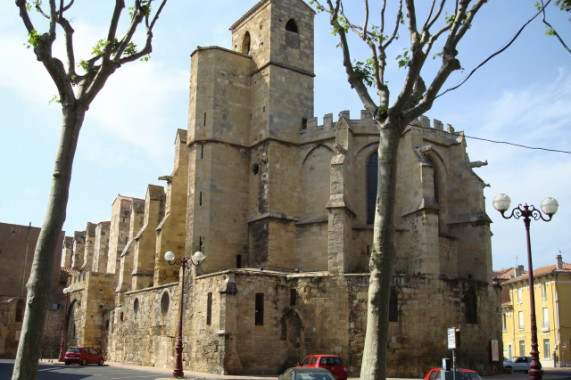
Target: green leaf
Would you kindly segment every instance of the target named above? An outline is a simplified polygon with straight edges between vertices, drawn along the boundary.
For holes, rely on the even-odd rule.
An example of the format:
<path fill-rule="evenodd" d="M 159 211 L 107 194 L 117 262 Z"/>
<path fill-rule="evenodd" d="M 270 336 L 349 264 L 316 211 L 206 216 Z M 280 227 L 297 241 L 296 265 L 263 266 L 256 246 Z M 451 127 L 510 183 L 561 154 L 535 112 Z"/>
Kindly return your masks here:
<path fill-rule="evenodd" d="M 380 106 L 377 108 L 376 117 L 376 118 L 381 120 L 386 118 L 388 115 L 388 108 Z"/>
<path fill-rule="evenodd" d="M 59 104 L 61 104 L 61 101 L 57 95 L 55 95 L 49 100 L 48 104 L 52 104 L 51 103 L 55 102 Z"/>
<path fill-rule="evenodd" d="M 136 54 L 136 45 L 133 41 L 129 42 L 125 50 L 125 54 L 128 56 L 132 56 L 132 55 Z"/>
<path fill-rule="evenodd" d="M 34 47 L 38 47 L 39 45 L 40 40 L 40 36 L 37 32 L 36 30 L 33 30 L 29 33 L 28 34 L 29 38 L 28 39 L 29 46 L 28 47 L 32 46 Z"/>
<path fill-rule="evenodd" d="M 83 60 L 82 60 L 78 63 L 78 67 L 80 67 L 85 71 L 87 72 L 89 67 L 88 68 L 88 64 L 87 61 Z"/>
<path fill-rule="evenodd" d="M 398 62 L 399 68 L 407 67 L 412 58 L 409 51 L 405 49 L 403 53 L 404 54 L 400 54 L 395 58 Z"/>
<path fill-rule="evenodd" d="M 359 76 L 367 86 L 373 86 L 374 82 L 374 64 L 373 59 L 369 58 L 363 62 L 359 61 L 354 62 L 353 66 L 353 70 L 355 74 Z"/>

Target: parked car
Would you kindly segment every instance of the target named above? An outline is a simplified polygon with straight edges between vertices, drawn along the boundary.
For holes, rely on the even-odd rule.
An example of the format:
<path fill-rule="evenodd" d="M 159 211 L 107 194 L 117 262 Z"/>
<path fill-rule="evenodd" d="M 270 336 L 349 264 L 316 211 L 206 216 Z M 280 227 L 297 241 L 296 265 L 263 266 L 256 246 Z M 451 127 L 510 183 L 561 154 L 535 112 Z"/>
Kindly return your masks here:
<path fill-rule="evenodd" d="M 84 366 L 90 364 L 97 364 L 100 366 L 104 364 L 104 359 L 102 354 L 96 350 L 90 347 L 69 347 L 66 352 L 64 356 L 64 362 L 66 366 L 72 363 L 76 363 Z"/>
<path fill-rule="evenodd" d="M 510 368 L 514 371 L 523 371 L 527 373 L 529 371 L 532 359 L 528 356 L 517 356 L 510 359 L 504 359 L 503 364 L 504 368 Z"/>
<path fill-rule="evenodd" d="M 293 367 L 288 369 L 282 374 L 277 378 L 280 380 L 335 380 L 335 377 L 327 370 L 323 368 L 309 367 Z"/>
<path fill-rule="evenodd" d="M 452 370 L 446 370 L 441 368 L 429 370 L 424 377 L 423 380 L 453 380 L 454 378 Z M 456 369 L 456 373 L 455 378 L 457 380 L 482 380 L 482 379 L 477 372 L 469 369 Z"/>
<path fill-rule="evenodd" d="M 334 355 L 309 355 L 304 358 L 297 367 L 306 367 L 323 368 L 329 371 L 333 375 L 336 380 L 347 380 L 347 370 L 343 363 L 341 357 Z"/>

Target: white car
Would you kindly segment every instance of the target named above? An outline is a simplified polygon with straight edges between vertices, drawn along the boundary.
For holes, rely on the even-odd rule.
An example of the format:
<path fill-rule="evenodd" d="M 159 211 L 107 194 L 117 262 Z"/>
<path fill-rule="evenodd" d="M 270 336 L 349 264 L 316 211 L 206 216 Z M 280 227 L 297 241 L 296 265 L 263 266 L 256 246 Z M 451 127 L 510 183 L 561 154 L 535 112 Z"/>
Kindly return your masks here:
<path fill-rule="evenodd" d="M 503 363 L 503 367 L 506 368 L 510 368 L 514 371 L 523 371 L 527 373 L 529 371 L 531 362 L 532 361 L 531 357 L 525 356 L 521 356 L 517 357 L 513 357 L 513 359 L 512 360 L 508 359 L 504 359 Z"/>

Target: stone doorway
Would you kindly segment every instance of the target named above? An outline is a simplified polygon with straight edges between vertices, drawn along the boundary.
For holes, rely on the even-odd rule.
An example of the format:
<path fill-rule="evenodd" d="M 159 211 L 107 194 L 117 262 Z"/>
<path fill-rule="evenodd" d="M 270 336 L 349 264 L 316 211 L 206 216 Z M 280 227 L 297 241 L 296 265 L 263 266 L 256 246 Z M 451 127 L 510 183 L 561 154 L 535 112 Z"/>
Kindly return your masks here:
<path fill-rule="evenodd" d="M 283 369 L 285 369 L 297 365 L 303 358 L 304 353 L 303 346 L 303 324 L 298 312 L 294 309 L 287 309 L 284 314 L 281 321 L 282 329 L 281 340 L 286 342 L 287 351 L 286 358 L 286 362 Z"/>

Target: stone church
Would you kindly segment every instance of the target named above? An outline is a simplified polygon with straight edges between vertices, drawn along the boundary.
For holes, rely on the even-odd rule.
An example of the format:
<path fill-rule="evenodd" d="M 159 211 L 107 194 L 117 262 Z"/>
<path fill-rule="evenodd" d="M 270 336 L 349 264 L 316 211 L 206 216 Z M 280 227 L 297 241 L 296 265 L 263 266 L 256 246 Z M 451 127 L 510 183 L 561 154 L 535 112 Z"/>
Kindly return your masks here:
<path fill-rule="evenodd" d="M 187 130 L 176 131 L 173 173 L 161 177 L 166 186 L 149 185 L 144 200 L 120 195 L 112 205 L 110 222 L 88 223 L 86 230 L 65 241 L 64 262 L 76 274 L 68 279 L 71 287 L 66 338 L 68 344 L 87 344 L 103 349 L 109 361 L 172 368 L 180 307 L 183 311 L 184 370 L 224 374 L 276 374 L 312 353 L 340 354 L 353 377 L 359 373 L 365 335 L 369 256 L 376 185 L 378 131 L 367 111 L 352 119 L 349 112 L 325 115 L 320 123 L 314 115 L 314 11 L 301 0 L 262 0 L 231 26 L 233 48 L 199 47 L 191 54 L 190 92 Z M 447 328 L 459 327 L 461 338 L 456 353 L 458 366 L 473 368 L 483 374 L 497 373 L 502 364 L 494 354 L 501 340 L 499 287 L 493 284 L 490 221 L 484 209 L 483 182 L 472 170 L 482 162 L 469 162 L 464 133 L 423 117 L 408 126 L 400 143 L 395 221 L 397 249 L 391 299 L 388 376 L 421 377 L 430 367 L 440 367 L 443 357 L 452 357 L 447 345 Z M 181 265 L 170 265 L 162 256 L 172 250 L 179 259 L 200 250 L 207 257 L 199 266 L 189 265 L 182 284 Z"/>

